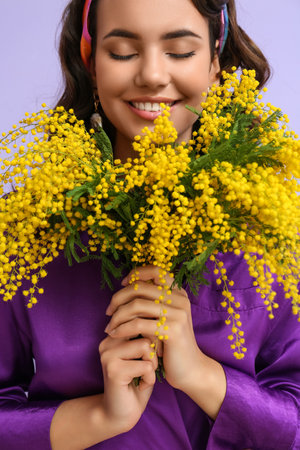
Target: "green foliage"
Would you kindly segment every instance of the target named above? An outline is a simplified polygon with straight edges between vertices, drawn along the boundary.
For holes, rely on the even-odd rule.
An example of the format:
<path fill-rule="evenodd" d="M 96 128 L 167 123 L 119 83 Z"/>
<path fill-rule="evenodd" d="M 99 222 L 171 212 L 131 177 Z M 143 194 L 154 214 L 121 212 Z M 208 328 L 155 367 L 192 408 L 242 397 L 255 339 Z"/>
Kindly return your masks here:
<path fill-rule="evenodd" d="M 207 273 L 206 263 L 208 259 L 216 249 L 219 243 L 218 241 L 213 241 L 208 245 L 206 250 L 199 255 L 193 256 L 192 248 L 189 254 L 187 251 L 180 259 L 185 259 L 185 261 L 179 263 L 179 259 L 175 258 L 173 265 L 175 274 L 173 284 L 178 286 L 180 288 L 185 284 L 187 284 L 191 290 L 194 295 L 197 295 L 200 285 L 207 285 L 209 284 L 207 280 L 204 276 L 205 273 Z M 176 268 L 179 266 L 179 270 Z"/>
<path fill-rule="evenodd" d="M 114 265 L 111 259 L 104 254 L 102 254 L 101 257 L 101 261 L 102 265 L 101 266 L 102 284 L 103 288 L 106 285 L 110 287 L 111 290 L 113 290 L 113 285 L 110 276 L 114 279 L 119 279 L 122 275 L 122 270 L 121 268 Z"/>
<path fill-rule="evenodd" d="M 101 126 L 96 133 L 95 132 L 94 138 L 96 142 L 97 146 L 101 151 L 101 156 L 103 161 L 108 160 L 112 161 L 113 159 L 113 153 L 112 146 L 110 140 L 105 132 Z"/>
<path fill-rule="evenodd" d="M 209 170 L 214 166 L 216 162 L 228 161 L 235 166 L 245 167 L 249 163 L 255 162 L 259 165 L 276 166 L 283 166 L 276 158 L 279 147 L 272 142 L 266 145 L 261 144 L 261 138 L 262 130 L 266 131 L 272 128 L 272 123 L 277 122 L 283 113 L 276 111 L 263 122 L 260 122 L 252 113 L 245 114 L 241 107 L 233 104 L 221 112 L 224 115 L 230 113 L 235 119 L 231 127 L 229 139 L 222 139 L 215 137 L 212 141 L 208 153 L 193 161 L 191 168 L 191 172 L 193 173 L 203 169 Z M 196 113 L 201 119 L 201 114 L 193 108 L 188 107 L 188 109 Z"/>
<path fill-rule="evenodd" d="M 67 259 L 70 266 L 73 264 L 73 259 L 78 263 L 85 262 L 90 259 L 89 251 L 88 251 L 87 247 L 82 244 L 80 236 L 78 232 L 73 232 L 68 238 L 65 247 L 65 255 Z M 83 256 L 79 256 L 77 248 L 76 250 L 76 246 L 86 255 Z"/>
<path fill-rule="evenodd" d="M 95 179 L 94 177 L 93 181 L 84 183 L 83 185 L 77 186 L 73 189 L 72 190 L 67 192 L 65 196 L 69 198 L 72 197 L 73 201 L 77 203 L 80 198 L 80 197 L 85 196 L 94 195 L 96 186 L 98 185 L 99 181 L 99 176 L 95 174 Z"/>

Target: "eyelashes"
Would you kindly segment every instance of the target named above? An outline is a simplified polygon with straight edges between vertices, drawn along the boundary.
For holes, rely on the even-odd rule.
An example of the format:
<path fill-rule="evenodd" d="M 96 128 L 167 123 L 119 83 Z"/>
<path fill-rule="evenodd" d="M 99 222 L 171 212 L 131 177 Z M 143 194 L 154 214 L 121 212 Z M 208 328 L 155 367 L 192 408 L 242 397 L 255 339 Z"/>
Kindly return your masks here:
<path fill-rule="evenodd" d="M 182 53 L 167 53 L 167 54 L 170 58 L 177 59 L 184 59 L 189 58 L 195 55 L 195 51 L 190 51 L 192 52 Z M 136 56 L 137 56 L 137 54 L 121 55 L 110 52 L 109 55 L 112 59 L 120 61 L 127 61 L 131 59 Z"/>
<path fill-rule="evenodd" d="M 124 55 L 120 55 L 110 52 L 109 55 L 112 59 L 124 61 L 132 59 L 132 58 L 137 55 L 135 54 Z"/>
<path fill-rule="evenodd" d="M 191 57 L 195 55 L 195 51 L 191 51 L 191 52 L 179 54 L 173 53 L 168 53 L 169 56 L 176 59 L 183 59 Z"/>

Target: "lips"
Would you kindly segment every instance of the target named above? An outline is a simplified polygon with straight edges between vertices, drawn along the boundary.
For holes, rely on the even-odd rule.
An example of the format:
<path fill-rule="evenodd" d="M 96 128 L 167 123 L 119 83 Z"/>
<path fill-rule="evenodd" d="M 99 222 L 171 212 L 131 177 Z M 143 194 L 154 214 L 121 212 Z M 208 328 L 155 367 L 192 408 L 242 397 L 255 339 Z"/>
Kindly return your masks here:
<path fill-rule="evenodd" d="M 129 102 L 131 106 L 138 110 L 142 111 L 153 112 L 160 112 L 164 109 L 159 105 L 162 103 L 163 103 L 167 106 L 171 107 L 177 102 L 173 101 L 175 102 Z"/>
<path fill-rule="evenodd" d="M 148 98 L 139 98 L 126 102 L 131 111 L 135 113 L 138 116 L 146 120 L 152 121 L 161 114 L 162 110 L 163 110 L 159 104 L 163 103 L 167 106 L 169 106 L 171 111 L 174 109 L 179 101 L 165 98 L 154 98 L 156 99 Z"/>

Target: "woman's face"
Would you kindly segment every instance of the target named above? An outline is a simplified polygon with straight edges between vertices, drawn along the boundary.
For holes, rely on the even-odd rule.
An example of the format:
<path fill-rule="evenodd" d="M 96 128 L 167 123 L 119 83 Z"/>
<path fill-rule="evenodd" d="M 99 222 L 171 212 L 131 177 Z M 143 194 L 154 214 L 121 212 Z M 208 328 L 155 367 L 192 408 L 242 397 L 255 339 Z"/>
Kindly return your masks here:
<path fill-rule="evenodd" d="M 151 128 L 153 120 L 159 113 L 159 103 L 163 102 L 171 106 L 171 118 L 178 132 L 178 141 L 187 140 L 191 137 L 191 130 L 196 116 L 185 108 L 185 104 L 198 108 L 203 100 L 202 94 L 217 80 L 219 65 L 217 56 L 211 63 L 208 22 L 201 15 L 190 0 L 100 0 L 98 5 L 97 24 L 97 41 L 95 57 L 94 74 L 100 101 L 105 114 L 117 130 L 117 142 L 131 142 L 134 136 L 140 133 L 144 126 Z"/>

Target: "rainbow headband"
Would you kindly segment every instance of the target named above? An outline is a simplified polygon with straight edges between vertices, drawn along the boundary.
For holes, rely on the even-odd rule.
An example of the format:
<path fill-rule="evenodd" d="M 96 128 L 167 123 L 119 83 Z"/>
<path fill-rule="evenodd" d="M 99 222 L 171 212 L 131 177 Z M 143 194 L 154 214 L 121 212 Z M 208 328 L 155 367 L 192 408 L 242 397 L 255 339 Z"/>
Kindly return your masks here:
<path fill-rule="evenodd" d="M 220 56 L 223 51 L 228 36 L 229 22 L 227 4 L 224 4 L 221 11 L 221 27 L 219 41 L 218 55 Z"/>
<path fill-rule="evenodd" d="M 88 19 L 90 7 L 92 0 L 86 0 L 83 11 L 82 22 L 83 26 L 81 39 L 80 44 L 80 51 L 82 60 L 87 70 L 90 71 L 90 64 L 91 60 L 92 48 L 91 44 L 92 40 L 88 30 Z M 224 4 L 221 11 L 221 27 L 219 41 L 219 46 L 218 55 L 220 56 L 225 46 L 228 34 L 228 29 L 229 23 L 227 6 L 228 5 Z"/>
<path fill-rule="evenodd" d="M 82 22 L 83 26 L 81 39 L 80 44 L 80 51 L 82 60 L 84 64 L 88 71 L 90 71 L 90 62 L 92 51 L 91 43 L 92 41 L 91 37 L 88 30 L 88 18 L 90 7 L 92 0 L 86 0 L 85 3 L 83 11 Z"/>

